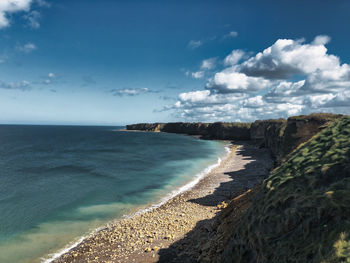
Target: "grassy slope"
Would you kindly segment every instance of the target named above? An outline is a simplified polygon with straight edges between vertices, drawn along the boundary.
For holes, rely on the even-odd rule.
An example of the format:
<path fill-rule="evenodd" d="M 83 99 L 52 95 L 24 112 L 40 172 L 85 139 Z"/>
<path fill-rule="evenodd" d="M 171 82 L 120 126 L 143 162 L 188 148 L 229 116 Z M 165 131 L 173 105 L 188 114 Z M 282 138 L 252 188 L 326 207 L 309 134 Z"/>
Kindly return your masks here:
<path fill-rule="evenodd" d="M 232 238 L 223 256 L 223 262 L 340 262 L 350 262 L 350 117 L 345 117 L 337 121 L 292 152 L 284 163 L 273 171 L 256 197 L 251 207 L 234 229 Z"/>

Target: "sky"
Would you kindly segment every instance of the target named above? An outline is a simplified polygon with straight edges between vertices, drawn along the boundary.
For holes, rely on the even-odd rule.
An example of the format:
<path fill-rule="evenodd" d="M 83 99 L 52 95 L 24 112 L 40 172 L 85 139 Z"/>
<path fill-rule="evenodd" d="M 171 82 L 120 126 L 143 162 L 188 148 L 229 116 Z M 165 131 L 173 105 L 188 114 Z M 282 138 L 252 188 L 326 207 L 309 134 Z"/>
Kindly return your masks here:
<path fill-rule="evenodd" d="M 206 122 L 223 121 L 253 121 L 257 119 L 277 118 L 316 112 L 328 112 L 350 114 L 350 35 L 347 28 L 350 23 L 350 1 L 344 0 L 323 1 L 247 0 L 236 1 L 206 0 L 6 0 L 0 0 L 0 123 L 11 124 L 60 124 L 95 125 L 121 125 L 140 122 L 200 121 Z"/>

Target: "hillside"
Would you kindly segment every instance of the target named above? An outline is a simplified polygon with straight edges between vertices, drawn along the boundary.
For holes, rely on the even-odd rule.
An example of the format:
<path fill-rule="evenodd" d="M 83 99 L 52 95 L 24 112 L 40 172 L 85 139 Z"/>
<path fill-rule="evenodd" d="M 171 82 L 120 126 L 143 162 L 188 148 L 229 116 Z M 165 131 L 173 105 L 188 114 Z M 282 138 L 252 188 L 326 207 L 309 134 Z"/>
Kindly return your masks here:
<path fill-rule="evenodd" d="M 272 172 L 268 179 L 266 179 L 248 211 L 240 218 L 239 223 L 232 227 L 231 240 L 222 257 L 222 262 L 307 262 L 350 262 L 350 124 L 350 117 L 344 117 L 330 125 L 307 142 L 301 145 L 288 156 L 283 164 Z M 229 215 L 225 221 L 229 221 Z"/>

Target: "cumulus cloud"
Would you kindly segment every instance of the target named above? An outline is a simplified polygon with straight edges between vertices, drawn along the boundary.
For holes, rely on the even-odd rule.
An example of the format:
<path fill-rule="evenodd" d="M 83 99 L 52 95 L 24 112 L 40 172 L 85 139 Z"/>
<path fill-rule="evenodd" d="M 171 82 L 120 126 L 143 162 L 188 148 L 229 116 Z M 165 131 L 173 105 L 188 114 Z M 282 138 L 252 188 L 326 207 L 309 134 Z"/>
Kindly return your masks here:
<path fill-rule="evenodd" d="M 350 65 L 345 63 L 341 64 L 339 57 L 328 53 L 326 45 L 330 40 L 329 36 L 322 35 L 316 36 L 313 41 L 307 43 L 302 39 L 279 39 L 269 47 L 250 57 L 243 50 L 234 50 L 223 59 L 224 68 L 214 73 L 207 82 L 203 90 L 181 93 L 176 103 L 163 109 L 172 110 L 178 118 L 194 121 L 215 121 L 219 120 L 244 121 L 251 121 L 255 119 L 286 117 L 292 115 L 326 111 L 350 114 Z M 209 67 L 201 67 L 202 70 Z"/>
<path fill-rule="evenodd" d="M 32 43 L 29 42 L 23 45 L 17 45 L 16 49 L 21 52 L 28 53 L 29 53 L 37 49 L 36 45 Z"/>
<path fill-rule="evenodd" d="M 121 96 L 119 97 L 126 96 L 135 96 L 148 93 L 158 93 L 157 91 L 151 90 L 147 88 L 124 88 L 120 89 L 113 89 L 109 91 L 115 96 Z"/>
<path fill-rule="evenodd" d="M 11 25 L 10 16 L 14 13 L 25 12 L 23 17 L 27 22 L 27 26 L 32 27 L 30 28 L 36 29 L 40 27 L 39 18 L 40 20 L 40 13 L 35 10 L 31 10 L 31 7 L 34 6 L 41 8 L 46 7 L 50 7 L 50 5 L 47 1 L 43 0 L 0 0 L 0 29 L 8 27 Z"/>
<path fill-rule="evenodd" d="M 232 66 L 238 64 L 239 61 L 245 56 L 245 52 L 243 50 L 239 50 L 233 50 L 224 60 L 224 64 L 227 66 Z"/>
<path fill-rule="evenodd" d="M 216 73 L 212 79 L 207 83 L 206 88 L 213 90 L 220 93 L 237 93 L 255 91 L 261 90 L 266 88 L 272 85 L 270 81 L 260 77 L 251 77 L 246 75 L 242 73 L 236 72 L 234 69 L 230 68 L 217 73 Z"/>
<path fill-rule="evenodd" d="M 28 12 L 32 3 L 32 0 L 1 0 L 0 3 L 0 28 L 4 28 L 9 26 L 10 22 L 8 16 L 9 14 L 22 11 Z"/>
<path fill-rule="evenodd" d="M 250 76 L 257 76 L 269 79 L 288 79 L 297 74 L 301 75 L 305 75 L 321 71 L 330 70 L 339 65 L 339 58 L 333 55 L 327 54 L 327 49 L 324 45 L 320 44 L 323 40 L 324 36 L 316 37 L 315 41 L 310 44 L 304 44 L 303 40 L 281 39 L 277 40 L 274 44 L 266 49 L 262 52 L 260 52 L 240 65 L 240 71 Z"/>
<path fill-rule="evenodd" d="M 213 70 L 216 66 L 216 64 L 217 58 L 213 57 L 215 58 L 211 58 L 205 59 L 202 61 L 198 70 L 194 72 L 192 72 L 188 70 L 184 71 L 185 76 L 189 76 L 195 79 L 202 79 L 208 71 Z"/>
<path fill-rule="evenodd" d="M 198 79 L 205 77 L 204 76 L 204 71 L 199 71 L 195 72 L 192 72 L 191 75 L 193 78 Z"/>
<path fill-rule="evenodd" d="M 202 61 L 200 68 L 204 70 L 210 70 L 214 68 L 215 68 L 216 58 L 208 58 L 210 59 L 206 59 Z"/>
<path fill-rule="evenodd" d="M 318 37 L 317 35 L 312 43 L 314 45 L 325 45 L 332 39 L 328 36 L 326 35 L 319 35 Z"/>

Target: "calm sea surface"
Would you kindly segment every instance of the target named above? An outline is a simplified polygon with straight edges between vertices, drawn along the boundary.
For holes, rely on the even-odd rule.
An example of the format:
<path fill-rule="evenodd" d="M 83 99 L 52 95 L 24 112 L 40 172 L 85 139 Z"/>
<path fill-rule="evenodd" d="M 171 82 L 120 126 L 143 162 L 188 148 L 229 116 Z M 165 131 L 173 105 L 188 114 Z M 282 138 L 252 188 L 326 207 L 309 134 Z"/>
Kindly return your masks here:
<path fill-rule="evenodd" d="M 157 202 L 173 191 L 195 179 L 205 168 L 217 162 L 219 156 L 224 156 L 225 152 L 224 142 L 206 141 L 183 135 L 161 133 L 127 132 L 117 131 L 122 127 L 45 126 L 38 126 L 0 125 L 0 263 L 33 262 L 40 262 L 50 254 L 58 252 L 68 245 L 73 243 L 83 236 L 112 220 Z"/>

